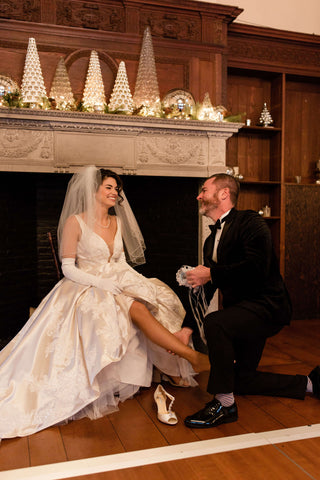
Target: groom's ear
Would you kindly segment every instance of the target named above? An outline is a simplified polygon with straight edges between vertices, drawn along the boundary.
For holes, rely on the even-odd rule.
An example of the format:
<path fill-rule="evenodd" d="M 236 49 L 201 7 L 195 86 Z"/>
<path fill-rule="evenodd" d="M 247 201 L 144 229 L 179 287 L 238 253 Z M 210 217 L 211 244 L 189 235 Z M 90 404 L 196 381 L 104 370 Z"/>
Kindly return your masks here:
<path fill-rule="evenodd" d="M 223 200 L 227 199 L 230 195 L 229 188 L 226 187 L 220 190 L 221 198 Z"/>

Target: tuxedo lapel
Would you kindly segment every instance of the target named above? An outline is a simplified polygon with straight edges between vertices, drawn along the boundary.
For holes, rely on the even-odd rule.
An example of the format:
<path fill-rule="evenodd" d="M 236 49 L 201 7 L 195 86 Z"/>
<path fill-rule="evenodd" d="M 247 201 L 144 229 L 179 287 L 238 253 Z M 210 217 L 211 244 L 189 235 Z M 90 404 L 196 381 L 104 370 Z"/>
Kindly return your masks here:
<path fill-rule="evenodd" d="M 220 239 L 217 250 L 217 256 L 219 260 L 219 258 L 220 250 L 223 249 L 223 245 L 225 241 L 225 240 L 228 236 L 228 232 L 230 228 L 231 224 L 232 223 L 226 223 L 224 226 Z"/>
<path fill-rule="evenodd" d="M 204 265 L 207 266 L 211 265 L 212 263 L 212 257 L 214 242 L 214 237 L 212 233 L 207 237 L 207 238 L 204 245 Z"/>
<path fill-rule="evenodd" d="M 233 208 L 226 218 L 224 226 L 221 235 L 217 250 L 217 255 L 218 261 L 219 263 L 219 258 L 221 261 L 221 254 L 223 251 L 225 247 L 227 240 L 230 236 L 230 231 L 233 219 L 235 218 L 237 211 Z"/>

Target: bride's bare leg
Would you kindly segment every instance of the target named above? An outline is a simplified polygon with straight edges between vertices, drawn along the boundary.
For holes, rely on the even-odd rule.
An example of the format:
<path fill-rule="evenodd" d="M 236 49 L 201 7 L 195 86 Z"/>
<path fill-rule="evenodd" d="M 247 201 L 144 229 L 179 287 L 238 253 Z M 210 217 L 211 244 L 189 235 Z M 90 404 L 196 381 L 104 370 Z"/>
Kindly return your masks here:
<path fill-rule="evenodd" d="M 205 371 L 210 369 L 210 364 L 208 358 L 208 356 L 196 351 L 182 343 L 176 336 L 172 334 L 161 324 L 160 324 L 144 305 L 139 302 L 134 301 L 130 309 L 130 313 L 133 323 L 139 327 L 152 342 L 172 352 L 189 361 L 192 365 L 193 369 L 197 372 Z"/>

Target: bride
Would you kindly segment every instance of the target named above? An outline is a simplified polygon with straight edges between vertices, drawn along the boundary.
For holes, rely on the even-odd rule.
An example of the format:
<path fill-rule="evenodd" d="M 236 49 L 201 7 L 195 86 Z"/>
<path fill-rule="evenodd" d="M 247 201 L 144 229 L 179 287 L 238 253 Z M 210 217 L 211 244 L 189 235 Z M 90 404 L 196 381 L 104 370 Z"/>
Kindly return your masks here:
<path fill-rule="evenodd" d="M 173 333 L 179 330 L 185 313 L 180 301 L 171 289 L 157 279 L 148 279 L 137 272 L 127 263 L 126 256 L 133 265 L 144 262 L 144 246 L 142 236 L 122 189 L 122 181 L 115 172 L 87 166 L 70 180 L 58 228 L 59 251 L 64 277 L 43 300 L 25 325 L 15 337 L 0 353 L 0 439 L 28 435 L 55 424 L 87 416 L 94 419 L 117 410 L 118 403 L 132 397 L 140 388 L 151 385 L 153 365 L 171 377 L 195 386 L 194 374 L 209 368 L 207 357 L 182 343 Z"/>

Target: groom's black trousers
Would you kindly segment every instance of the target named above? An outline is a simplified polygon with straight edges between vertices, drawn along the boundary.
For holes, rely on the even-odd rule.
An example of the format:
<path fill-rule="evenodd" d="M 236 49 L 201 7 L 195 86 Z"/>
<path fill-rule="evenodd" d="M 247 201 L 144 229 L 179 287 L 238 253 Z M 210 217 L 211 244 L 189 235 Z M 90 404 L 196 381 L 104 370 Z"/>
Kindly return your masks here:
<path fill-rule="evenodd" d="M 254 312 L 238 306 L 233 306 L 209 314 L 205 317 L 204 326 L 211 366 L 208 384 L 208 392 L 212 394 L 224 393 L 249 394 L 279 396 L 301 399 L 305 396 L 307 377 L 303 375 L 289 375 L 258 371 L 257 369 L 267 338 L 277 334 L 284 326 L 272 323 L 272 320 L 262 318 Z"/>

